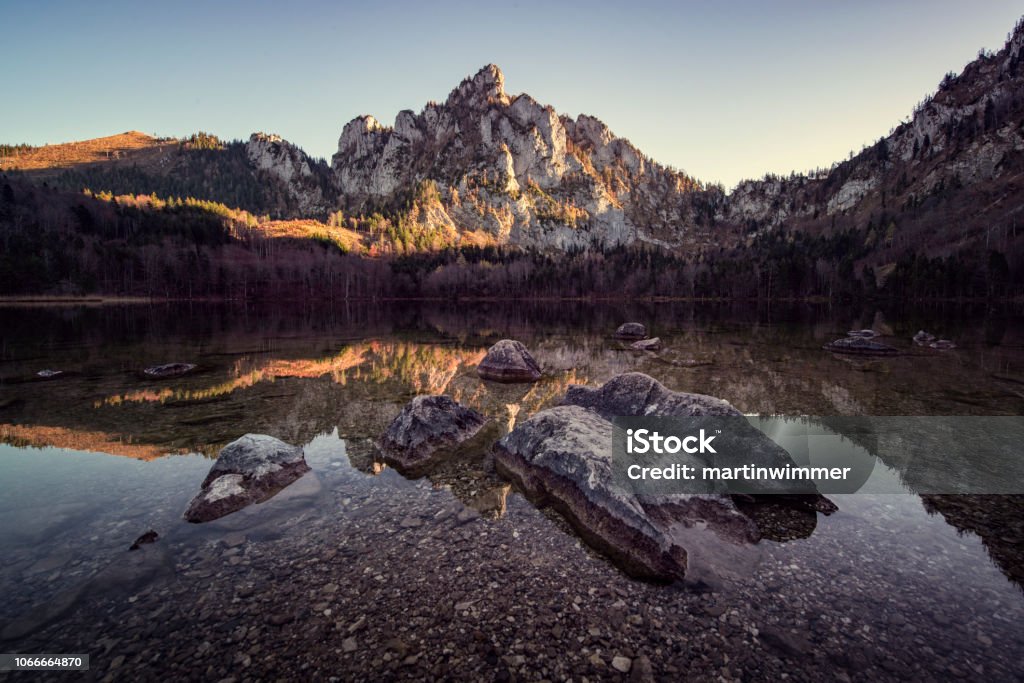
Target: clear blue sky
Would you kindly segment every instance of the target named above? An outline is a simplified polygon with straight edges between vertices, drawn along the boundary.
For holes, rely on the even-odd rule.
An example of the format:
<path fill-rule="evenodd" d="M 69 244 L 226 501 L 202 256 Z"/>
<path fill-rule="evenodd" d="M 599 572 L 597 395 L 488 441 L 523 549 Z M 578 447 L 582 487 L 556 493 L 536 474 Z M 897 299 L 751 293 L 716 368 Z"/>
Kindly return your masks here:
<path fill-rule="evenodd" d="M 176 137 L 202 129 L 227 138 L 247 138 L 252 131 L 277 132 L 317 156 L 330 157 L 345 121 L 367 112 L 388 123 L 401 108 L 419 110 L 427 100 L 441 100 L 463 78 L 491 61 L 503 68 L 509 93 L 525 92 L 567 114 L 592 113 L 658 161 L 680 167 L 700 179 L 733 185 L 742 178 L 825 166 L 887 133 L 950 70 L 960 71 L 982 48 L 999 49 L 1024 7 L 1008 0 L 892 2 L 784 1 L 554 3 L 511 1 L 492 5 L 484 2 L 201 2 L 121 3 L 0 0 L 0 61 L 4 66 L 3 99 L 0 103 L 0 141 L 40 144 L 101 136 L 132 129 Z"/>

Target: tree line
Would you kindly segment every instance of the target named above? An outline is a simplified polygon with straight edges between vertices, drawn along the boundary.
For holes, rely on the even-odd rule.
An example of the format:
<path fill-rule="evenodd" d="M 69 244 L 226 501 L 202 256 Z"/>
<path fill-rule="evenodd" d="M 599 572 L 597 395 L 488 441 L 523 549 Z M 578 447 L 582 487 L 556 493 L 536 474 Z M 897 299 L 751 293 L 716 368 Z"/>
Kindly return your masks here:
<path fill-rule="evenodd" d="M 495 298 L 584 298 L 819 299 L 850 301 L 878 298 L 900 299 L 1001 298 L 1024 296 L 1024 261 L 1017 239 L 1005 243 L 1011 250 L 970 247 L 949 256 L 929 257 L 910 248 L 883 272 L 870 264 L 873 246 L 868 227 L 818 236 L 777 231 L 761 234 L 744 246 L 696 254 L 679 254 L 646 245 L 560 252 L 529 251 L 510 246 L 463 247 L 436 245 L 431 249 L 349 250 L 330 239 L 268 236 L 257 229 L 258 219 L 250 213 L 205 200 L 73 194 L 0 176 L 0 294 L 127 295 L 172 298 L 264 299 Z M 405 239 L 405 235 L 374 232 L 372 242 Z M 336 214 L 331 224 L 354 221 Z"/>

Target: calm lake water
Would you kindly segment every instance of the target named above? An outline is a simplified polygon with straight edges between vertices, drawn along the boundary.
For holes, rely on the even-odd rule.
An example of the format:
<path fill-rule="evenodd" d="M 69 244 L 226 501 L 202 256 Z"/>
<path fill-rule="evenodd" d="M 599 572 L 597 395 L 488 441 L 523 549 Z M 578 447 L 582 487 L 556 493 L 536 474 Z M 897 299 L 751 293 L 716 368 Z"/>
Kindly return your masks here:
<path fill-rule="evenodd" d="M 829 415 L 1024 415 L 1024 321 L 1013 311 L 921 310 L 902 314 L 807 307 L 754 311 L 675 304 L 562 304 L 403 304 L 262 308 L 183 306 L 0 308 L 0 652 L 91 654 L 90 679 L 302 679 L 598 679 L 623 677 L 613 662 L 657 679 L 920 678 L 950 677 L 1020 680 L 1024 675 L 1024 496 L 919 496 L 903 484 L 898 467 L 880 471 L 900 493 L 831 496 L 840 511 L 758 543 L 756 556 L 711 593 L 633 581 L 584 545 L 557 515 L 536 509 L 493 473 L 485 458 L 446 463 L 420 480 L 408 480 L 382 464 L 372 442 L 412 396 L 445 393 L 509 426 L 560 400 L 569 384 L 600 384 L 622 371 L 644 371 L 673 389 L 721 396 L 746 413 Z M 189 526 L 180 517 L 222 446 L 247 432 L 265 433 L 304 447 L 312 472 L 269 501 L 211 523 Z M 533 386 L 481 382 L 474 370 L 490 343 L 509 336 L 526 343 L 547 374 Z M 872 326 L 905 353 L 888 359 L 840 358 L 820 348 L 849 330 Z M 627 320 L 642 320 L 666 345 L 658 354 L 628 351 L 609 336 Z M 142 368 L 174 361 L 196 363 L 197 372 L 177 379 L 145 379 Z M 915 348 L 909 339 L 920 328 L 957 342 L 955 351 Z M 133 553 L 127 546 L 151 528 L 160 540 Z M 36 374 L 47 369 L 63 373 L 45 381 Z"/>

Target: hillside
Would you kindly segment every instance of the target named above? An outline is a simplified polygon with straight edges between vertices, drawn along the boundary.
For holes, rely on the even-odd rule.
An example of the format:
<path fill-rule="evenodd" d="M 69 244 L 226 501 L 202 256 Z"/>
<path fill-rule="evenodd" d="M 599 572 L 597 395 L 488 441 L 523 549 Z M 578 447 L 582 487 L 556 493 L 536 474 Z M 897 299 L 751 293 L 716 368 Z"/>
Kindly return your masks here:
<path fill-rule="evenodd" d="M 277 219 L 301 217 L 325 218 L 331 207 L 333 191 L 326 164 L 309 157 L 277 136 L 256 133 L 246 142 L 235 141 L 225 142 L 212 135 L 201 132 L 182 139 L 156 138 L 133 131 L 117 135 L 84 141 L 27 148 L 11 145 L 9 154 L 0 157 L 0 169 L 15 177 L 76 192 L 87 189 L 116 194 L 155 194 L 161 197 L 189 197 L 221 203 Z"/>
<path fill-rule="evenodd" d="M 157 138 L 137 131 L 130 131 L 120 134 L 88 140 L 17 149 L 8 155 L 0 155 L 0 171 L 20 170 L 37 172 L 37 178 L 57 176 L 60 171 L 85 165 L 101 164 L 107 162 L 134 164 L 146 169 L 156 169 L 166 164 L 171 154 L 177 147 L 177 141 Z"/>
<path fill-rule="evenodd" d="M 1024 207 L 1024 22 L 1019 22 L 999 53 L 982 53 L 958 75 L 946 74 L 936 93 L 918 105 L 910 118 L 874 144 L 824 173 L 769 178 L 741 183 L 729 197 L 718 220 L 742 226 L 747 234 L 762 234 L 767 231 L 803 232 L 818 234 L 854 229 L 862 234 L 867 253 L 862 260 L 887 271 L 909 252 L 925 256 L 944 256 L 972 247 L 1005 252 L 1015 267 L 1022 267 L 1020 237 Z"/>

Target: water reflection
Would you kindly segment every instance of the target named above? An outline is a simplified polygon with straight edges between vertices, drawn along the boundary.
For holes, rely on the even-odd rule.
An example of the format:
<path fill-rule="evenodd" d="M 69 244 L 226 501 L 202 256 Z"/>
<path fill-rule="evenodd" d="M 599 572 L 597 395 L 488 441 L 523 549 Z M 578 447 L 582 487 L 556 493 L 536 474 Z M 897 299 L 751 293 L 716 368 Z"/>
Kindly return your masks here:
<path fill-rule="evenodd" d="M 872 310 L 843 314 L 809 309 L 772 321 L 759 312 L 732 312 L 679 305 L 601 306 L 561 303 L 517 306 L 356 306 L 338 310 L 163 309 L 145 307 L 0 311 L 0 441 L 17 446 L 50 446 L 151 460 L 163 454 L 200 453 L 211 457 L 226 443 L 247 432 L 271 434 L 291 443 L 306 443 L 336 429 L 346 443 L 352 466 L 366 474 L 383 475 L 388 471 L 372 443 L 411 396 L 444 393 L 494 419 L 499 436 L 540 409 L 558 403 L 570 384 L 598 384 L 621 372 L 636 370 L 650 374 L 672 388 L 724 397 L 745 412 L 819 415 L 1024 414 L 1024 395 L 1018 383 L 1024 375 L 1024 328 L 1007 315 L 989 315 L 986 319 L 883 316 Z M 469 507 L 493 518 L 507 512 L 509 488 L 489 467 L 484 448 L 421 473 L 435 489 L 449 491 Z M 525 342 L 546 371 L 545 379 L 533 385 L 499 385 L 481 381 L 474 370 L 489 343 L 509 335 Z M 898 357 L 872 360 L 840 358 L 820 350 L 823 342 L 866 325 L 893 336 L 886 340 L 902 350 Z M 777 541 L 808 538 L 817 523 L 813 516 L 795 518 L 790 511 L 762 509 L 759 513 L 765 537 Z M 619 322 L 641 318 L 666 346 L 658 353 L 630 352 L 609 337 Z M 159 381 L 142 379 L 139 368 L 168 361 L 195 362 L 201 371 L 191 376 Z M 939 330 L 958 341 L 959 350 L 942 354 L 914 347 L 909 338 L 920 328 Z M 949 521 L 963 530 L 1006 529 L 1005 515 L 986 521 L 960 515 Z M 990 547 L 1018 545 L 1018 534 L 987 533 Z M 42 368 L 58 368 L 66 374 L 46 382 L 26 381 Z M 1007 573 L 1018 559 L 1001 561 Z"/>

